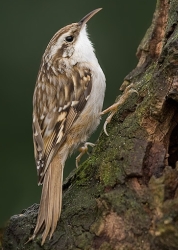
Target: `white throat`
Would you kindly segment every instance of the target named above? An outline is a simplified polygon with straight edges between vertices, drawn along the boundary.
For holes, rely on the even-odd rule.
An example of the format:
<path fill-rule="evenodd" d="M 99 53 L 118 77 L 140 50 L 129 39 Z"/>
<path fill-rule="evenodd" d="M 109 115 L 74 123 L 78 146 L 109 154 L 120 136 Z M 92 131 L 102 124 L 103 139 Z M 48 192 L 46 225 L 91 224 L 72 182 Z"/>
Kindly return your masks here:
<path fill-rule="evenodd" d="M 77 40 L 74 48 L 74 52 L 72 56 L 72 59 L 75 60 L 79 62 L 87 62 L 94 63 L 98 62 L 98 61 L 95 55 L 94 50 L 94 49 L 91 42 L 88 37 L 88 35 L 86 29 L 86 25 L 85 25 L 80 32 L 80 33 Z"/>

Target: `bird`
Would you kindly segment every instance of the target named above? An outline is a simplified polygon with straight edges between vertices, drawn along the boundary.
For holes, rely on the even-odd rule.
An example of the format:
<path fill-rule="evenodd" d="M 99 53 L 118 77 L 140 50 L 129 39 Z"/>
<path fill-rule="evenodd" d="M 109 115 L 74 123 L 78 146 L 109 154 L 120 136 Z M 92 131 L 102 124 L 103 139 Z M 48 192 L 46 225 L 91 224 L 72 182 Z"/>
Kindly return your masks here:
<path fill-rule="evenodd" d="M 50 41 L 42 57 L 41 63 L 34 91 L 33 100 L 33 132 L 34 152 L 38 178 L 38 185 L 43 185 L 36 225 L 32 236 L 29 241 L 34 239 L 41 230 L 42 234 L 41 246 L 45 243 L 48 236 L 50 240 L 55 230 L 61 214 L 62 202 L 62 193 L 63 171 L 66 160 L 73 152 L 82 145 L 79 158 L 80 159 L 87 146 L 93 144 L 87 143 L 87 139 L 96 129 L 100 123 L 106 86 L 106 81 L 105 76 L 97 60 L 92 43 L 89 39 L 87 31 L 87 22 L 103 8 L 99 8 L 92 11 L 81 19 L 79 22 L 70 24 L 57 31 Z"/>

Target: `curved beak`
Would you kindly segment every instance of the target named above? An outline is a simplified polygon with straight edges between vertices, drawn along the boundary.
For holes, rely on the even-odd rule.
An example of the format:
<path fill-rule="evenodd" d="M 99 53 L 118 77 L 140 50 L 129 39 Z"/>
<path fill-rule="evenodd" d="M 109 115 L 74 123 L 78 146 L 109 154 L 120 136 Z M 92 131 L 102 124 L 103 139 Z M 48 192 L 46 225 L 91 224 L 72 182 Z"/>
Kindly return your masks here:
<path fill-rule="evenodd" d="M 86 16 L 81 19 L 78 23 L 81 27 L 82 28 L 95 14 L 101 10 L 103 9 L 101 8 L 97 8 L 99 9 L 96 9 L 87 14 Z"/>

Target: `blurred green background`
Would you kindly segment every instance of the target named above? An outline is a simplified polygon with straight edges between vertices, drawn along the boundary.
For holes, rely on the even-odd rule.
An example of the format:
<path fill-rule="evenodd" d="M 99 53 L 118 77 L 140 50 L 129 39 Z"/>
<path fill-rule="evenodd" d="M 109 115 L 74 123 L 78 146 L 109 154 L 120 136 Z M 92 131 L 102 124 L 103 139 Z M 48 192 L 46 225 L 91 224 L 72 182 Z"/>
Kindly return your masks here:
<path fill-rule="evenodd" d="M 0 64 L 1 62 L 0 105 L 1 116 L 0 123 L 1 134 L 0 143 L 0 187 L 1 193 L 0 216 L 0 226 L 3 226 L 10 216 L 21 212 L 21 211 L 34 203 L 39 203 L 41 190 L 37 185 L 36 171 L 33 154 L 32 132 L 31 129 L 32 99 L 34 87 L 42 55 L 50 39 L 57 30 L 66 25 L 78 21 L 89 12 L 99 7 L 103 7 L 103 10 L 90 20 L 88 24 L 88 29 L 91 39 L 95 46 L 97 56 L 107 78 L 107 87 L 104 108 L 112 104 L 119 93 L 119 87 L 122 82 L 124 77 L 136 66 L 137 60 L 135 55 L 137 47 L 151 22 L 156 3 L 156 0 L 129 0 L 125 1 L 113 0 L 106 1 L 100 0 L 89 0 L 91 1 L 77 0 L 60 1 L 58 0 L 34 0 L 28 1 L 22 0 L 10 1 L 1 1 L 0 12 L 0 25 L 1 37 L 0 41 L 1 55 Z M 67 161 L 65 168 L 65 178 L 75 166 L 74 157 Z M 94 142 L 101 131 L 101 125 L 89 141 Z"/>

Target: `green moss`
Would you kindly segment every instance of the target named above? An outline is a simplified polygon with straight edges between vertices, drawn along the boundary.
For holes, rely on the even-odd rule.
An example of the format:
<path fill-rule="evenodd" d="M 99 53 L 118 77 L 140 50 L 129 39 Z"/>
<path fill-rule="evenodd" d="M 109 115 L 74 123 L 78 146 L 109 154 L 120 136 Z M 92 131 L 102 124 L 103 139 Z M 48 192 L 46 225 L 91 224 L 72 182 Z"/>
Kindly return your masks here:
<path fill-rule="evenodd" d="M 100 246 L 99 250 L 113 250 L 116 249 L 112 247 L 110 243 L 105 242 Z"/>
<path fill-rule="evenodd" d="M 122 167 L 121 169 L 118 165 L 118 162 L 114 161 L 116 162 L 104 162 L 99 166 L 100 180 L 103 184 L 104 186 L 108 186 L 113 187 L 119 180 L 123 179 L 123 174 Z"/>
<path fill-rule="evenodd" d="M 91 249 L 91 244 L 93 237 L 94 236 L 90 234 L 92 233 L 86 232 L 81 232 L 81 234 L 77 237 L 75 241 L 75 245 L 80 249 L 92 250 Z"/>

